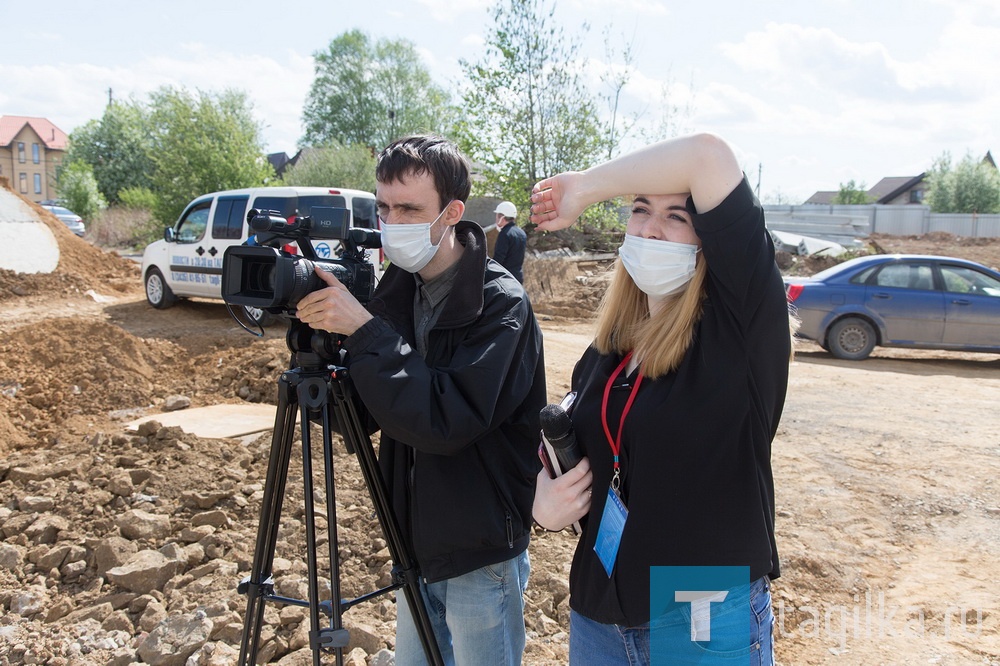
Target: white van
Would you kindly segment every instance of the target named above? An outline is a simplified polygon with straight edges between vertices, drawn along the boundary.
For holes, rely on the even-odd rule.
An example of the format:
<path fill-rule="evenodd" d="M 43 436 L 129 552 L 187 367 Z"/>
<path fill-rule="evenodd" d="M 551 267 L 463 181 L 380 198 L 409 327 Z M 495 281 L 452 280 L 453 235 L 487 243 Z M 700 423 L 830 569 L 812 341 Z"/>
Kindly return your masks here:
<path fill-rule="evenodd" d="M 314 206 L 345 208 L 350 212 L 350 226 L 377 229 L 375 198 L 370 192 L 348 189 L 312 187 L 273 187 L 223 191 L 200 196 L 189 203 L 175 224 L 165 229 L 164 239 L 152 243 L 144 249 L 142 271 L 147 300 L 152 307 L 160 309 L 173 305 L 178 298 L 195 297 L 222 299 L 221 286 L 224 253 L 227 247 L 244 243 L 248 237 L 247 212 L 252 209 L 275 211 L 281 217 L 308 216 Z M 337 240 L 311 240 L 318 258 L 333 258 L 340 247 Z M 247 307 L 248 314 L 262 325 L 271 319 L 266 311 Z M 377 249 L 369 252 L 369 260 L 375 264 L 376 278 L 381 277 L 380 260 Z"/>

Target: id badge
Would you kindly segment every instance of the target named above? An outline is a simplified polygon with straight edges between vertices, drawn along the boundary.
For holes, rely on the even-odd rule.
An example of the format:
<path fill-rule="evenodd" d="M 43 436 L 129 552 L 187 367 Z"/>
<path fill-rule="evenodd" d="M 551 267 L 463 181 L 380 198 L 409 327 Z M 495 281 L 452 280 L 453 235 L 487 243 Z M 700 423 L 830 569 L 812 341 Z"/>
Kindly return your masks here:
<path fill-rule="evenodd" d="M 617 493 L 610 486 L 607 491 L 608 495 L 604 508 L 594 548 L 609 578 L 611 577 L 628 515 L 628 510 L 622 502 Z"/>

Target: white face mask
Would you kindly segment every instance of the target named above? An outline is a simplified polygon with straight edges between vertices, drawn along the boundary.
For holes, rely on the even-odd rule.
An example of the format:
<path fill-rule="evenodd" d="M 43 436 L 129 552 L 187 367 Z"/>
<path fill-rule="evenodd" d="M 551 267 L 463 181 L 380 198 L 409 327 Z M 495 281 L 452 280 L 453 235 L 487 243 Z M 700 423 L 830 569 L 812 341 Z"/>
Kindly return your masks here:
<path fill-rule="evenodd" d="M 416 273 L 423 269 L 434 257 L 439 246 L 432 243 L 430 231 L 432 226 L 439 220 L 451 203 L 450 201 L 433 222 L 428 223 L 412 224 L 401 223 L 389 224 L 379 218 L 380 227 L 382 231 L 381 239 L 383 252 L 390 262 L 411 273 Z"/>
<path fill-rule="evenodd" d="M 697 245 L 652 239 L 626 234 L 622 245 L 619 249 L 619 255 L 624 267 L 640 290 L 652 297 L 664 296 L 676 292 L 689 282 L 695 271 L 696 255 L 699 250 Z"/>

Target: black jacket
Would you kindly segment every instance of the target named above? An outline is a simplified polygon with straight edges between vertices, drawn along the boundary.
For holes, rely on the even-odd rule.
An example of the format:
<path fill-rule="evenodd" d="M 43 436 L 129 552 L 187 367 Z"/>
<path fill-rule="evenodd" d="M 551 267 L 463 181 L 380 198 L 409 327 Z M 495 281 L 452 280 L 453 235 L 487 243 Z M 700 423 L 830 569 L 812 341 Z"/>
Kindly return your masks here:
<path fill-rule="evenodd" d="M 629 512 L 612 577 L 608 578 L 593 549 L 613 470 L 613 458 L 601 422 L 602 399 L 607 381 L 622 359 L 617 355 L 602 356 L 591 346 L 575 368 L 571 387 L 578 392 L 572 415 L 576 435 L 590 459 L 593 472 L 592 503 L 571 569 L 571 608 L 598 622 L 634 626 L 650 621 L 650 566 L 747 566 L 752 580 L 780 575 L 774 528 L 774 490 L 769 455 L 784 403 L 789 365 L 790 339 L 786 297 L 760 207 L 745 179 L 718 207 L 693 217 L 708 267 L 707 300 L 692 343 L 677 370 L 655 380 L 644 379 L 625 421 L 621 448 L 622 495 Z M 636 374 L 613 383 L 608 402 L 608 423 L 615 434 Z"/>
<path fill-rule="evenodd" d="M 527 240 L 526 233 L 513 222 L 510 222 L 500 230 L 496 243 L 494 253 L 494 259 L 508 270 L 519 282 L 523 283 L 523 265 Z"/>
<path fill-rule="evenodd" d="M 522 286 L 487 255 L 485 236 L 478 224 L 462 221 L 455 228 L 464 251 L 453 288 L 429 337 L 426 360 L 415 349 L 413 313 L 416 283 L 413 275 L 390 265 L 367 308 L 376 317 L 345 340 L 349 369 L 357 392 L 380 431 L 379 461 L 395 512 L 425 578 L 429 582 L 454 577 L 516 556 L 528 547 L 535 479 L 540 464 L 536 454 L 539 435 L 538 415 L 546 400 L 541 332 Z"/>

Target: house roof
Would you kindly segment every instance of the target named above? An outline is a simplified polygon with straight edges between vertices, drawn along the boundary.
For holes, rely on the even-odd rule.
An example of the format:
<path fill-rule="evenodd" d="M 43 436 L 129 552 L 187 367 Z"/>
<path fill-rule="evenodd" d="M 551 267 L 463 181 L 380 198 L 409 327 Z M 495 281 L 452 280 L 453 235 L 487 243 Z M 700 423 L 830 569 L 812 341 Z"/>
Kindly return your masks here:
<path fill-rule="evenodd" d="M 10 145 L 21 130 L 27 125 L 31 127 L 48 149 L 53 150 L 66 150 L 68 145 L 68 137 L 64 132 L 47 119 L 34 117 L 10 116 L 0 116 L 0 146 L 6 147 Z"/>
<path fill-rule="evenodd" d="M 890 177 L 883 178 L 872 187 L 867 190 L 866 194 L 873 203 L 884 204 L 892 200 L 922 182 L 926 175 L 926 172 L 916 176 Z M 804 204 L 832 204 L 839 191 L 817 191 L 806 200 Z"/>
<path fill-rule="evenodd" d="M 926 172 L 917 176 L 895 177 L 887 177 L 882 179 L 874 186 L 868 190 L 867 194 L 872 198 L 875 203 L 882 204 L 892 200 L 922 182 L 926 174 Z"/>
<path fill-rule="evenodd" d="M 838 193 L 838 191 L 817 191 L 804 202 L 806 204 L 831 204 L 833 199 Z"/>

